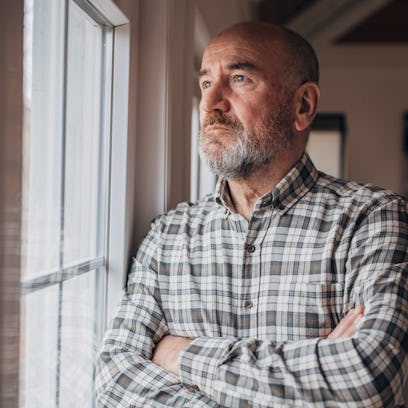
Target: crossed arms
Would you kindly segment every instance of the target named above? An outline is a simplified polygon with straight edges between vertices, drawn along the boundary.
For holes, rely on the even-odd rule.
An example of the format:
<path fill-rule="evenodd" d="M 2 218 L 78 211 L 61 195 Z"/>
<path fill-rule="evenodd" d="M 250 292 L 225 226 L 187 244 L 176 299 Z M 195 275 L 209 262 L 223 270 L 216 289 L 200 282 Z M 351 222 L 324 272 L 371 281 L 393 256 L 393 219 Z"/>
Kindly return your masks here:
<path fill-rule="evenodd" d="M 161 339 L 154 349 L 152 357 L 152 362 L 179 377 L 180 377 L 180 373 L 179 366 L 181 353 L 192 343 L 193 339 L 169 335 Z M 351 310 L 340 322 L 327 338 L 330 339 L 351 338 L 355 333 L 357 328 L 362 321 L 364 313 L 364 307 L 359 304 L 356 308 Z"/>

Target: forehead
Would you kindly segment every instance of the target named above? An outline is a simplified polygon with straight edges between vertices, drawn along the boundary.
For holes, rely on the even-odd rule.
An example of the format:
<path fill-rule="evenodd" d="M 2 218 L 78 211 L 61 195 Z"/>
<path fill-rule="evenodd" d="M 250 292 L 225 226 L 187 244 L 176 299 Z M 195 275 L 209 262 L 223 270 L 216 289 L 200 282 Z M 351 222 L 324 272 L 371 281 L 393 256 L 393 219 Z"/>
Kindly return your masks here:
<path fill-rule="evenodd" d="M 272 44 L 268 44 L 262 40 L 255 41 L 255 40 L 246 38 L 229 36 L 225 37 L 217 38 L 210 43 L 204 53 L 201 66 L 202 70 L 207 71 L 219 66 L 223 68 L 239 62 L 246 62 L 251 64 L 260 70 L 265 72 L 272 71 L 276 72 L 283 63 L 279 47 Z"/>

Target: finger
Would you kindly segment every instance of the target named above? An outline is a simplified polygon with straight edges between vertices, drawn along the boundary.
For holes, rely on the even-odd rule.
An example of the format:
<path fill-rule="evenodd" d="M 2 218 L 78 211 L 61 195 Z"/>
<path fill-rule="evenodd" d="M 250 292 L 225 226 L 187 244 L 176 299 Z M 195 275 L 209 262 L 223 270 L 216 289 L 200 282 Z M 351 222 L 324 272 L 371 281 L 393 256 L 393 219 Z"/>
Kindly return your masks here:
<path fill-rule="evenodd" d="M 343 338 L 350 337 L 354 335 L 356 330 L 356 325 L 363 315 L 364 309 L 360 304 L 359 306 L 351 311 L 346 317 L 346 318 L 341 321 L 339 325 L 339 329 L 336 333 L 337 338 Z"/>
<path fill-rule="evenodd" d="M 351 337 L 355 334 L 357 325 L 363 315 L 364 311 L 364 307 L 361 305 L 357 305 L 355 309 L 350 310 L 347 314 L 339 323 L 336 327 L 329 335 L 327 338 L 332 339 Z"/>
<path fill-rule="evenodd" d="M 354 310 L 356 314 L 361 315 L 363 315 L 364 311 L 364 306 L 362 304 L 358 304 L 355 308 Z"/>
<path fill-rule="evenodd" d="M 346 336 L 347 336 L 349 327 L 350 327 L 350 322 L 352 322 L 352 318 L 354 311 L 355 310 L 352 310 L 340 321 L 333 331 L 329 334 L 327 338 L 329 339 L 333 339 L 342 338 Z"/>

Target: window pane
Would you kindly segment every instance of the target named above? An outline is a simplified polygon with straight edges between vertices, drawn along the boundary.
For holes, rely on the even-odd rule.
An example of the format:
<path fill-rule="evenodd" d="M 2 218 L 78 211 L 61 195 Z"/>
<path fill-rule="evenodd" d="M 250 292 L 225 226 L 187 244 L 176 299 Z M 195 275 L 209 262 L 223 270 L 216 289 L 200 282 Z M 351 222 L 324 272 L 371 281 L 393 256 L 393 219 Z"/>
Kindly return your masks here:
<path fill-rule="evenodd" d="M 217 180 L 216 176 L 212 173 L 205 160 L 201 159 L 199 155 L 199 137 L 200 129 L 199 118 L 198 99 L 194 97 L 192 107 L 192 126 L 191 130 L 192 134 L 191 147 L 191 181 L 190 179 L 191 194 L 190 199 L 193 201 L 197 200 L 214 191 Z"/>
<path fill-rule="evenodd" d="M 56 408 L 56 400 L 58 332 L 58 287 L 54 286 L 28 295 L 23 298 L 21 311 L 25 322 L 25 328 L 24 333 L 21 338 L 22 342 L 21 351 L 21 368 L 20 405 L 29 408 Z"/>
<path fill-rule="evenodd" d="M 311 158 L 318 169 L 326 173 L 336 177 L 342 177 L 341 173 L 342 165 L 341 161 L 342 157 L 341 151 L 342 145 L 342 133 L 337 130 L 329 130 L 325 131 L 321 130 L 312 130 L 310 134 L 307 146 L 307 150 Z"/>
<path fill-rule="evenodd" d="M 66 118 L 66 151 L 65 174 L 64 245 L 64 265 L 80 261 L 97 256 L 98 248 L 98 240 L 105 229 L 99 218 L 99 211 L 105 209 L 99 193 L 103 180 L 101 180 L 103 165 L 102 156 L 103 137 L 101 123 L 101 112 L 103 100 L 102 78 L 103 56 L 103 38 L 102 27 L 93 20 L 74 2 L 70 1 L 69 6 L 67 77 Z"/>
<path fill-rule="evenodd" d="M 25 248 L 23 278 L 33 278 L 56 270 L 59 265 L 61 224 L 61 167 L 62 141 L 63 42 L 63 34 L 64 20 L 62 2 L 53 0 L 25 0 L 25 39 L 24 50 L 25 54 L 24 65 L 25 69 L 24 86 L 25 115 L 24 138 L 24 212 L 23 233 Z"/>
<path fill-rule="evenodd" d="M 95 311 L 96 275 L 99 271 L 94 271 L 63 283 L 62 312 L 61 347 L 60 400 L 60 407 L 73 408 L 71 407 L 91 408 L 93 399 L 93 368 L 97 349 L 99 344 L 95 334 Z"/>

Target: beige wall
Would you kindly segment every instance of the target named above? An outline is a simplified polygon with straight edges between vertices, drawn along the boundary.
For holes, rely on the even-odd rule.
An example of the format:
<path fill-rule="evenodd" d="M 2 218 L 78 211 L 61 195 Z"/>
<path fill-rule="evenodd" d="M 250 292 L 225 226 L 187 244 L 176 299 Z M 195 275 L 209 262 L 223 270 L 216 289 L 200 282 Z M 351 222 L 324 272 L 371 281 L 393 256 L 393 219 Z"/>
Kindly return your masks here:
<path fill-rule="evenodd" d="M 407 193 L 407 159 L 402 150 L 403 124 L 403 112 L 408 110 L 408 47 L 357 47 L 333 47 L 329 50 L 318 51 L 321 62 L 321 85 L 322 89 L 321 112 L 340 112 L 345 114 L 347 125 L 346 152 L 346 177 L 361 182 L 370 182 L 391 189 L 400 193 Z"/>
<path fill-rule="evenodd" d="M 255 17 L 255 2 L 251 0 L 194 0 L 195 5 L 199 10 L 203 19 L 209 34 L 211 37 L 231 25 L 239 22 L 253 20 Z"/>

